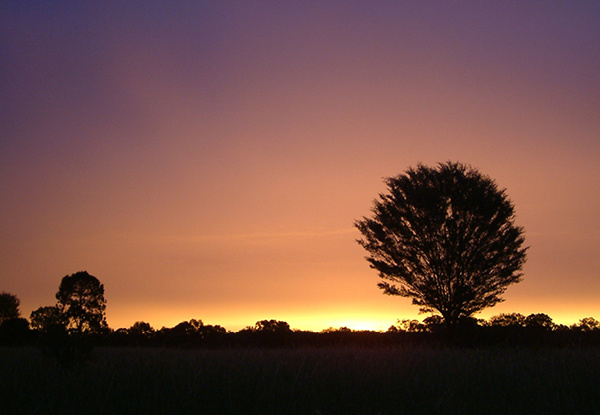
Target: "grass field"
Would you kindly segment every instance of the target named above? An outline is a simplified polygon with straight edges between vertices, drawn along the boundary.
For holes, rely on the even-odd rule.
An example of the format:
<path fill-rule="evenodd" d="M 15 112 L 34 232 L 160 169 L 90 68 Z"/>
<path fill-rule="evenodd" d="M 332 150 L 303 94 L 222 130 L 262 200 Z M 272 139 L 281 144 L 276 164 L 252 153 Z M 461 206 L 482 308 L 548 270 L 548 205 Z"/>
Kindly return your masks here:
<path fill-rule="evenodd" d="M 325 349 L 248 349 L 198 350 L 96 348 L 88 361 L 64 369 L 32 348 L 0 348 L 0 413 L 19 414 L 287 414 L 566 414 L 600 413 L 600 349 L 563 349 L 492 348 L 488 349 L 418 348 L 378 348 L 366 349 L 341 347 Z"/>

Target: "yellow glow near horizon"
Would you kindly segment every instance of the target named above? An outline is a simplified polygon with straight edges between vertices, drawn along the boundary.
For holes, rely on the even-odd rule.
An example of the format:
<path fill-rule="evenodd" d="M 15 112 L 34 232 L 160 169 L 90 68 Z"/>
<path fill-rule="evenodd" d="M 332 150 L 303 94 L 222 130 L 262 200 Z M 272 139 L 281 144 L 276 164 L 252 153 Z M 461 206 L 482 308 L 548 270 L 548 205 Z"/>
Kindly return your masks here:
<path fill-rule="evenodd" d="M 158 330 L 163 327 L 172 327 L 183 321 L 188 321 L 192 319 L 202 320 L 204 324 L 219 325 L 230 331 L 237 331 L 246 327 L 254 325 L 257 321 L 274 319 L 287 322 L 292 329 L 318 332 L 330 328 L 338 329 L 344 326 L 353 330 L 362 330 L 385 331 L 399 319 L 393 315 L 360 310 L 352 311 L 348 308 L 341 310 L 316 310 L 311 313 L 303 311 L 292 311 L 285 313 L 270 313 L 266 310 L 249 308 L 243 313 L 236 310 L 221 309 L 216 311 L 202 312 L 196 309 L 187 307 L 167 307 L 139 306 L 133 305 L 118 310 L 112 309 L 107 309 L 107 319 L 110 327 L 114 329 L 121 328 L 127 328 L 137 321 L 144 321 L 150 323 L 153 328 Z"/>
<path fill-rule="evenodd" d="M 150 323 L 153 328 L 157 330 L 163 327 L 171 328 L 179 323 L 193 319 L 202 320 L 204 324 L 219 325 L 230 331 L 238 331 L 246 327 L 252 327 L 257 321 L 274 319 L 287 322 L 292 329 L 298 330 L 318 332 L 331 328 L 336 329 L 344 327 L 354 330 L 386 331 L 389 327 L 404 319 L 421 321 L 430 314 L 419 314 L 417 308 L 411 308 L 389 312 L 376 312 L 358 309 L 353 311 L 350 307 L 346 306 L 341 310 L 320 309 L 312 312 L 292 311 L 285 313 L 270 313 L 265 309 L 258 309 L 250 308 L 244 313 L 233 310 L 220 309 L 215 311 L 203 312 L 191 307 L 169 307 L 135 306 L 116 309 L 108 308 L 107 315 L 109 326 L 114 329 L 127 328 L 137 321 L 144 321 Z M 552 313 L 544 312 L 542 308 L 533 309 L 493 307 L 474 316 L 488 321 L 490 317 L 503 313 L 520 313 L 526 316 L 535 313 L 544 313 L 549 315 L 556 324 L 562 324 L 568 326 L 578 323 L 581 318 L 598 316 L 584 309 L 566 308 L 559 313 Z M 396 298 L 400 306 L 402 302 L 401 298 Z M 406 310 L 414 312 L 407 314 Z"/>

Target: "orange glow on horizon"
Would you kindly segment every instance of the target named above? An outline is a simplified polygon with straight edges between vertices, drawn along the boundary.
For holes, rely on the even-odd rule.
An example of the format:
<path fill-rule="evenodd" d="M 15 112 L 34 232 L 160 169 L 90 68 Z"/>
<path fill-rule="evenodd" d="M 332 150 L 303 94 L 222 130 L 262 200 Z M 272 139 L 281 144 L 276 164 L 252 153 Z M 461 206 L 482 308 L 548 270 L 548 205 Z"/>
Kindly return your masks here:
<path fill-rule="evenodd" d="M 328 328 L 338 329 L 344 327 L 354 330 L 386 331 L 391 326 L 405 319 L 421 321 L 431 314 L 419 314 L 418 308 L 407 304 L 408 300 L 397 297 L 397 309 L 377 311 L 371 311 L 360 307 L 342 306 L 340 311 L 324 308 L 310 311 L 289 310 L 285 312 L 271 312 L 263 307 L 247 307 L 237 310 L 211 307 L 210 311 L 201 311 L 194 308 L 173 306 L 164 308 L 135 306 L 130 309 L 119 309 L 117 314 L 109 307 L 107 311 L 108 322 L 111 329 L 127 328 L 137 321 L 149 322 L 153 328 L 157 330 L 163 327 L 170 328 L 181 322 L 193 319 L 201 320 L 208 325 L 219 325 L 230 331 L 238 331 L 247 327 L 253 327 L 257 321 L 274 319 L 287 322 L 292 329 L 319 332 Z M 520 313 L 526 316 L 530 314 L 539 313 L 549 314 L 555 324 L 571 325 L 586 317 L 597 317 L 590 308 L 566 305 L 562 312 L 554 313 L 544 311 L 543 305 L 531 308 L 529 303 L 526 307 L 514 304 L 510 306 L 495 306 L 473 316 L 486 320 L 493 316 L 503 313 Z"/>
<path fill-rule="evenodd" d="M 311 312 L 304 312 L 294 311 L 274 313 L 258 308 L 243 312 L 235 310 L 228 311 L 224 310 L 213 311 L 202 313 L 197 310 L 174 306 L 160 309 L 151 307 L 143 309 L 137 305 L 130 310 L 120 309 L 118 316 L 109 308 L 107 312 L 107 319 L 110 327 L 114 329 L 121 328 L 127 328 L 137 321 L 144 321 L 150 323 L 153 328 L 158 330 L 163 327 L 171 328 L 179 323 L 191 319 L 202 320 L 205 325 L 219 325 L 230 331 L 238 331 L 249 326 L 254 326 L 257 321 L 274 319 L 287 322 L 292 329 L 320 332 L 325 329 L 346 327 L 355 330 L 363 330 L 384 331 L 397 322 L 397 318 L 383 313 L 375 313 L 368 311 L 342 311 L 318 310 Z"/>

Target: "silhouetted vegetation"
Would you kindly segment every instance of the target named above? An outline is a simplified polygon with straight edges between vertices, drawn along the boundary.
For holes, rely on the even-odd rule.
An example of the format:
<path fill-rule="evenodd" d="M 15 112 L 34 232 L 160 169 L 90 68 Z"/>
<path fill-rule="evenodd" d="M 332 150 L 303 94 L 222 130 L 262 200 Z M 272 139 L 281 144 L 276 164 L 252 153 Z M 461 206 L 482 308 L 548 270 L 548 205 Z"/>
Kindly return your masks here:
<path fill-rule="evenodd" d="M 58 307 L 54 306 L 44 306 L 32 311 L 30 316 L 31 328 L 40 332 L 49 332 L 59 327 L 66 330 L 67 324 L 67 320 Z"/>
<path fill-rule="evenodd" d="M 21 318 L 19 309 L 20 301 L 16 295 L 5 292 L 1 292 L 0 295 L 0 345 L 21 345 L 27 343 L 30 339 L 29 324 L 26 319 Z"/>
<path fill-rule="evenodd" d="M 211 325 L 195 319 L 182 322 L 170 328 L 164 327 L 156 331 L 149 323 L 137 322 L 129 328 L 123 328 L 115 330 L 108 329 L 100 333 L 85 333 L 71 332 L 61 325 L 53 325 L 42 328 L 30 328 L 27 320 L 21 318 L 5 321 L 0 327 L 0 345 L 37 345 L 47 355 L 69 364 L 69 360 L 83 359 L 96 346 L 195 349 L 244 348 L 262 348 L 347 347 L 396 347 L 400 346 L 471 347 L 490 347 L 505 346 L 566 348 L 571 347 L 600 347 L 600 322 L 591 317 L 581 319 L 578 323 L 568 326 L 554 323 L 550 317 L 541 313 L 525 316 L 518 313 L 495 315 L 488 320 L 466 319 L 460 321 L 451 336 L 439 316 L 431 316 L 421 320 L 401 320 L 384 331 L 352 330 L 346 327 L 328 329 L 318 332 L 291 329 L 287 322 L 275 320 L 263 320 L 236 332 L 227 330 L 219 325 Z"/>
<path fill-rule="evenodd" d="M 20 313 L 19 309 L 20 301 L 17 296 L 3 291 L 0 295 L 0 324 L 1 324 L 8 320 L 20 318 Z"/>
<path fill-rule="evenodd" d="M 514 208 L 504 190 L 499 190 L 494 181 L 468 166 L 458 163 L 447 162 L 435 168 L 420 165 L 399 176 L 385 179 L 389 193 L 380 195 L 374 203 L 372 218 L 365 218 L 355 223 L 364 238 L 358 241 L 369 253 L 367 259 L 383 281 L 378 284 L 385 294 L 409 297 L 425 312 L 439 312 L 450 331 L 474 314 L 499 302 L 508 285 L 518 282 L 521 277 L 521 270 L 526 258 L 526 248 L 521 247 L 524 242 L 523 229 L 514 224 Z"/>
<path fill-rule="evenodd" d="M 460 321 L 450 336 L 440 316 L 431 316 L 421 320 L 402 320 L 385 331 L 352 330 L 346 327 L 326 329 L 320 332 L 292 330 L 287 322 L 275 320 L 262 320 L 237 332 L 229 331 L 219 325 L 211 325 L 195 319 L 182 322 L 170 328 L 164 327 L 157 331 L 145 322 L 137 322 L 127 329 L 106 330 L 101 333 L 85 333 L 71 332 L 61 325 L 50 326 L 44 329 L 30 329 L 27 320 L 19 318 L 8 321 L 0 325 L 0 345 L 38 345 L 45 355 L 54 357 L 68 367 L 74 361 L 84 359 L 94 346 L 196 349 L 259 348 L 270 349 L 317 347 L 395 347 L 418 346 L 453 347 L 489 347 L 506 346 L 563 348 L 567 347 L 600 346 L 600 323 L 592 317 L 585 318 L 570 326 L 555 324 L 549 316 L 540 313 L 524 316 L 518 313 L 496 315 L 487 320 L 465 319 Z"/>
<path fill-rule="evenodd" d="M 64 317 L 68 330 L 77 333 L 98 333 L 107 328 L 105 317 L 106 302 L 104 298 L 104 287 L 97 278 L 84 271 L 81 271 L 74 274 L 66 276 L 62 279 L 56 296 L 59 313 Z"/>
<path fill-rule="evenodd" d="M 600 396 L 594 391 L 600 379 L 600 322 L 590 316 L 569 327 L 557 324 L 546 314 L 500 314 L 485 321 L 463 316 L 450 333 L 441 315 L 432 315 L 421 320 L 400 320 L 386 331 L 356 331 L 346 327 L 326 329 L 320 332 L 293 330 L 286 321 L 265 319 L 236 332 L 195 319 L 156 330 L 148 322 L 137 321 L 131 327 L 112 330 L 105 324 L 103 286 L 87 273 L 81 284 L 61 284 L 58 306 L 41 307 L 31 313 L 31 323 L 10 311 L 0 325 L 0 401 L 3 412 L 24 414 L 179 413 L 225 414 L 265 413 L 270 414 L 523 413 L 581 413 L 600 404 Z"/>
<path fill-rule="evenodd" d="M 110 331 L 105 319 L 106 301 L 104 297 L 104 287 L 97 278 L 84 271 L 82 271 L 66 276 L 62 279 L 56 296 L 57 302 L 56 306 L 43 306 L 33 311 L 30 316 L 31 326 L 35 333 L 35 343 L 42 351 L 44 355 L 52 357 L 64 367 L 68 367 L 87 358 L 94 345 L 102 343 Z"/>
<path fill-rule="evenodd" d="M 590 316 L 569 327 L 554 323 L 549 315 L 536 313 L 525 316 L 519 313 L 498 314 L 486 320 L 463 317 L 456 322 L 451 333 L 441 315 L 431 315 L 421 320 L 400 320 L 385 332 L 353 330 L 346 327 L 326 329 L 320 332 L 293 330 L 287 322 L 273 319 L 265 319 L 234 333 L 219 325 L 205 324 L 201 319 L 192 319 L 168 328 L 154 329 L 148 322 L 137 321 L 131 327 L 112 330 L 106 326 L 104 289 L 99 280 L 84 271 L 63 278 L 57 295 L 58 305 L 40 307 L 31 313 L 29 322 L 19 316 L 18 308 L 19 300 L 15 295 L 3 293 L 3 320 L 0 326 L 0 346 L 37 346 L 45 356 L 53 358 L 63 367 L 67 368 L 85 360 L 95 346 L 193 349 L 244 348 L 278 349 L 344 347 L 391 347 L 424 346 L 447 347 L 530 346 L 565 347 L 600 346 L 600 322 Z"/>

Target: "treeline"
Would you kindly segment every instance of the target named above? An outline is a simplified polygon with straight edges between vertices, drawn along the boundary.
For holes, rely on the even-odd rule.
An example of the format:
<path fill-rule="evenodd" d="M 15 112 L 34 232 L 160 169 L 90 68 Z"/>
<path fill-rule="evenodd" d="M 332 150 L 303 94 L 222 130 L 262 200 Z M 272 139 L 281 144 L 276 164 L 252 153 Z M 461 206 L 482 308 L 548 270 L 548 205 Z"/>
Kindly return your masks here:
<path fill-rule="evenodd" d="M 570 326 L 554 324 L 549 316 L 542 314 L 523 315 L 518 313 L 499 314 L 487 320 L 468 319 L 456 330 L 449 334 L 436 315 L 422 320 L 402 320 L 385 331 L 352 330 L 346 327 L 328 329 L 317 332 L 290 329 L 288 322 L 275 320 L 263 320 L 238 331 L 229 331 L 222 326 L 205 324 L 200 320 L 192 319 L 168 328 L 154 329 L 148 322 L 138 321 L 130 327 L 114 330 L 107 327 L 98 332 L 82 332 L 68 331 L 58 325 L 44 329 L 32 329 L 26 319 L 20 317 L 6 320 L 0 324 L 0 346 L 39 346 L 55 353 L 66 345 L 74 344 L 91 349 L 96 346 L 115 347 L 207 348 L 258 347 L 262 348 L 301 347 L 357 346 L 361 347 L 431 345 L 483 346 L 500 345 L 570 347 L 600 345 L 600 322 L 589 316 Z"/>
<path fill-rule="evenodd" d="M 184 321 L 171 328 L 153 329 L 149 323 L 137 322 L 129 328 L 112 331 L 103 337 L 105 346 L 202 348 L 241 347 L 311 347 L 354 346 L 365 347 L 427 345 L 488 346 L 496 345 L 545 346 L 563 347 L 600 345 L 600 322 L 591 317 L 585 318 L 570 326 L 553 323 L 551 317 L 541 313 L 527 316 L 517 313 L 496 315 L 488 320 L 476 319 L 467 319 L 455 330 L 448 332 L 438 316 L 431 316 L 422 321 L 414 320 L 402 320 L 385 331 L 352 330 L 346 327 L 330 328 L 317 332 L 291 329 L 287 322 L 275 320 L 262 320 L 237 332 L 229 331 L 218 325 L 208 325 L 199 320 Z"/>
<path fill-rule="evenodd" d="M 106 301 L 104 297 L 104 288 L 98 279 L 83 270 L 62 278 L 56 297 L 57 301 L 55 305 L 40 307 L 32 312 L 29 320 L 22 318 L 19 309 L 20 302 L 16 295 L 4 292 L 0 293 L 0 345 L 37 345 L 49 353 L 55 355 L 84 352 L 95 346 L 196 348 L 249 347 L 313 347 L 347 345 L 352 346 L 383 346 L 419 344 L 452 344 L 470 346 L 480 346 L 502 344 L 568 346 L 600 345 L 600 322 L 589 316 L 570 326 L 555 324 L 548 315 L 541 313 L 525 316 L 518 313 L 501 314 L 486 320 L 470 318 L 463 319 L 448 329 L 439 315 L 433 315 L 422 320 L 401 320 L 384 332 L 366 331 L 357 331 L 344 327 L 327 329 L 320 332 L 292 330 L 287 322 L 275 320 L 263 320 L 236 332 L 229 331 L 219 325 L 208 325 L 197 319 L 182 322 L 170 328 L 155 329 L 147 322 L 139 321 L 128 328 L 112 329 L 108 327 L 105 317 Z"/>

